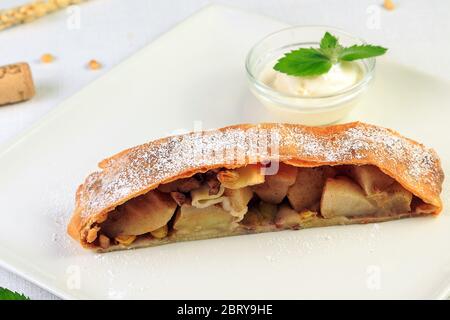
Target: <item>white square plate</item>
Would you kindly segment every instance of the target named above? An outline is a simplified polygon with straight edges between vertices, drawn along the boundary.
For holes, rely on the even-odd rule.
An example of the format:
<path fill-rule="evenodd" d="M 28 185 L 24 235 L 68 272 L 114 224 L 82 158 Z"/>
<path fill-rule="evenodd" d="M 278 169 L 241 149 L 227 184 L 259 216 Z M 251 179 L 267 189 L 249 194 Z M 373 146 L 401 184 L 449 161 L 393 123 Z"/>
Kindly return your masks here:
<path fill-rule="evenodd" d="M 291 231 L 190 242 L 138 250 L 100 255 L 85 251 L 65 234 L 65 230 L 73 205 L 75 188 L 100 160 L 127 147 L 182 130 L 191 130 L 201 122 L 205 129 L 237 123 L 269 120 L 260 105 L 250 94 L 245 80 L 244 58 L 253 43 L 266 34 L 286 26 L 267 18 L 219 6 L 211 6 L 194 15 L 64 103 L 37 125 L 3 150 L 0 156 L 1 175 L 0 180 L 0 261 L 2 265 L 64 298 L 358 298 L 443 298 L 447 295 L 450 276 L 450 218 L 448 209 L 439 218 L 421 218 L 378 224 Z M 376 81 L 365 102 L 352 114 L 352 118 L 393 128 L 436 149 L 442 158 L 445 171 L 450 168 L 449 127 L 450 85 L 433 77 L 380 58 Z M 449 203 L 448 181 L 443 193 L 444 203 Z"/>

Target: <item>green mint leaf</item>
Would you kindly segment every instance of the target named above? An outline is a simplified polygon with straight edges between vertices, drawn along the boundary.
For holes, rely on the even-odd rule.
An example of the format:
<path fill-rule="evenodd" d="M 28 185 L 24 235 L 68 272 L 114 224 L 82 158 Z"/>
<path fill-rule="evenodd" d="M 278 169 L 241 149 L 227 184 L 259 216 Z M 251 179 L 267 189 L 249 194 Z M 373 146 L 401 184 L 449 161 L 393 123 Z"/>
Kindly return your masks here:
<path fill-rule="evenodd" d="M 319 50 L 312 48 L 302 48 L 286 53 L 284 57 L 278 60 L 277 64 L 274 67 L 275 70 L 292 76 L 314 76 L 326 73 L 328 72 L 332 65 L 330 59 Z"/>
<path fill-rule="evenodd" d="M 388 50 L 385 48 L 380 46 L 366 45 L 355 45 L 350 47 L 344 48 L 339 52 L 338 59 L 341 61 L 351 61 L 359 59 L 363 59 L 382 55 Z"/>
<path fill-rule="evenodd" d="M 338 55 L 342 47 L 339 43 L 337 38 L 328 32 L 327 31 L 321 40 L 320 45 L 320 52 L 321 52 L 331 60 L 332 64 L 334 64 L 338 62 Z"/>
<path fill-rule="evenodd" d="M 0 300 L 29 300 L 29 298 L 22 294 L 15 292 L 12 291 L 8 289 L 0 287 Z"/>
<path fill-rule="evenodd" d="M 344 47 L 339 44 L 338 38 L 326 31 L 320 42 L 320 48 L 302 48 L 290 52 L 286 54 L 280 59 L 274 67 L 274 70 L 293 76 L 303 77 L 308 76 L 317 76 L 328 72 L 332 66 L 340 61 L 350 61 L 378 56 L 385 53 L 387 49 L 380 46 L 366 45 L 356 45 L 349 47 Z"/>
<path fill-rule="evenodd" d="M 327 31 L 321 40 L 320 45 L 320 49 L 333 49 L 337 47 L 338 45 L 338 40 L 336 37 L 332 35 L 328 32 Z"/>

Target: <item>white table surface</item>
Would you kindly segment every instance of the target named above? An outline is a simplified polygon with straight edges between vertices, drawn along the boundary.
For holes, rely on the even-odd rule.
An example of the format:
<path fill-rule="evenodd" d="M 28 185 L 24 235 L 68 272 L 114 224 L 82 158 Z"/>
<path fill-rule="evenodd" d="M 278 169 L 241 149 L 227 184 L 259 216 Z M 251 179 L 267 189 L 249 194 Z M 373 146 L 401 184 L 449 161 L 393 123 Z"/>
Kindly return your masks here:
<path fill-rule="evenodd" d="M 370 42 L 388 47 L 390 57 L 405 64 L 448 80 L 450 79 L 450 44 L 448 36 L 450 32 L 450 0 L 394 0 L 397 6 L 393 12 L 381 8 L 382 0 L 227 0 L 217 1 L 195 0 L 92 0 L 79 7 L 79 28 L 77 28 L 77 10 L 62 11 L 35 22 L 0 32 L 1 53 L 0 65 L 26 60 L 31 66 L 38 94 L 30 102 L 0 107 L 0 146 L 11 140 L 29 127 L 62 101 L 73 94 L 123 60 L 205 5 L 216 3 L 230 5 L 273 17 L 287 23 L 297 25 L 324 24 L 338 27 L 364 38 Z M 54 295 L 5 270 L 0 268 L 0 286 L 21 292 L 35 299 L 58 299 Z M 105 66 L 99 71 L 88 70 L 85 65 L 91 59 L 97 59 Z M 57 56 L 53 64 L 41 64 L 38 57 L 47 52 Z M 26 0 L 2 0 L 0 9 L 24 3 Z"/>

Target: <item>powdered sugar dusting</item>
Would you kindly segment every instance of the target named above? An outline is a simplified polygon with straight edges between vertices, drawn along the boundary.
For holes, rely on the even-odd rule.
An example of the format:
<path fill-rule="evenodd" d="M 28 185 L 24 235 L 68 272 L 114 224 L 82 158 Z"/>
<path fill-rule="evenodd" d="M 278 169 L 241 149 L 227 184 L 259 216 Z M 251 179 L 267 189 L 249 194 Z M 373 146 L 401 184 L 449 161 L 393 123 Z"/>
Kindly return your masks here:
<path fill-rule="evenodd" d="M 391 172 L 400 173 L 407 184 L 428 188 L 434 193 L 440 194 L 443 175 L 439 159 L 433 150 L 406 138 L 397 135 L 389 129 L 357 123 L 341 131 L 320 135 L 302 127 L 289 127 L 287 143 L 296 145 L 297 153 L 300 158 L 316 162 L 318 158 L 325 162 L 336 163 L 354 162 L 358 159 L 361 164 L 374 164 L 381 168 L 389 168 Z"/>
<path fill-rule="evenodd" d="M 130 149 L 108 162 L 102 171 L 91 174 L 86 180 L 80 196 L 81 214 L 85 217 L 118 204 L 124 198 L 178 175 L 214 167 L 240 165 L 277 158 L 281 161 L 293 160 L 310 161 L 319 165 L 323 164 L 344 163 L 372 164 L 382 167 L 386 167 L 393 172 L 401 172 L 405 183 L 413 185 L 419 184 L 434 193 L 439 194 L 443 177 L 438 158 L 433 151 L 400 136 L 387 129 L 359 123 L 323 128 L 310 128 L 297 125 L 271 124 L 251 125 L 230 127 L 215 131 L 197 132 L 167 138 L 155 141 Z"/>

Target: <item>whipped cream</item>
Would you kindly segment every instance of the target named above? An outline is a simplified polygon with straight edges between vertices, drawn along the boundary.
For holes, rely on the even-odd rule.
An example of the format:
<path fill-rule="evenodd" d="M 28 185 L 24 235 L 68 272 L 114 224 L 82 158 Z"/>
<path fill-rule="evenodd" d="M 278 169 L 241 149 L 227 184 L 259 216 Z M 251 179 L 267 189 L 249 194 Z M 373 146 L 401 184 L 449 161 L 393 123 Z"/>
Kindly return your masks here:
<path fill-rule="evenodd" d="M 303 97 L 314 97 L 325 96 L 335 94 L 350 88 L 362 79 L 364 75 L 363 67 L 357 62 L 342 62 L 332 66 L 328 73 L 317 76 L 305 77 L 297 77 L 288 75 L 277 71 L 273 69 L 274 63 L 267 66 L 260 74 L 260 80 L 268 86 L 282 93 Z"/>

